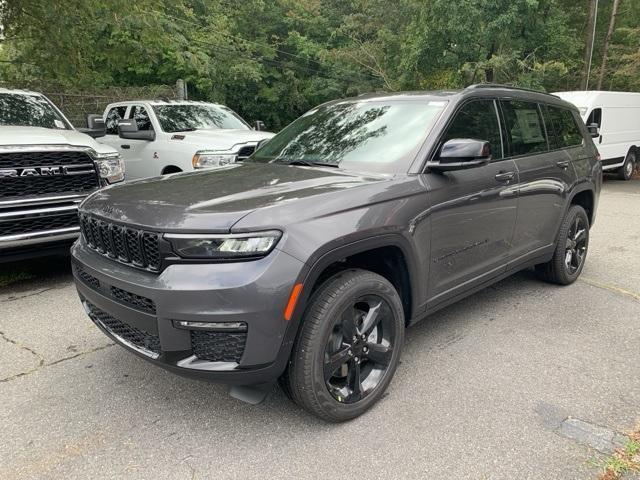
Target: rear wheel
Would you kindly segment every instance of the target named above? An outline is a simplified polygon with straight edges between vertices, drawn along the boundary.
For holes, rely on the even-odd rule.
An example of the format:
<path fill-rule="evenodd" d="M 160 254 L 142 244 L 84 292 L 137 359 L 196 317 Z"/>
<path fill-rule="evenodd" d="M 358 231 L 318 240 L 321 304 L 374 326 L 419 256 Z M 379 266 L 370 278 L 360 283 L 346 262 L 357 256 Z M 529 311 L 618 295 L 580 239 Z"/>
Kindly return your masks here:
<path fill-rule="evenodd" d="M 363 270 L 347 270 L 337 274 L 322 285 L 313 296 L 307 309 L 284 381 L 285 391 L 303 408 L 326 421 L 337 422 L 349 420 L 362 414 L 382 397 L 394 374 L 397 367 L 404 338 L 404 315 L 401 300 L 393 285 L 382 276 Z"/>
<path fill-rule="evenodd" d="M 584 266 L 588 248 L 589 238 L 589 219 L 583 207 L 576 205 L 572 205 L 566 215 L 559 230 L 556 247 L 553 258 L 548 263 L 536 265 L 536 272 L 546 281 L 557 284 L 566 285 L 573 283 L 579 276 Z"/>
<path fill-rule="evenodd" d="M 628 180 L 632 177 L 633 173 L 636 163 L 636 152 L 629 151 L 625 159 L 625 162 L 622 167 L 619 168 L 617 172 L 618 174 L 618 178 L 622 180 Z"/>

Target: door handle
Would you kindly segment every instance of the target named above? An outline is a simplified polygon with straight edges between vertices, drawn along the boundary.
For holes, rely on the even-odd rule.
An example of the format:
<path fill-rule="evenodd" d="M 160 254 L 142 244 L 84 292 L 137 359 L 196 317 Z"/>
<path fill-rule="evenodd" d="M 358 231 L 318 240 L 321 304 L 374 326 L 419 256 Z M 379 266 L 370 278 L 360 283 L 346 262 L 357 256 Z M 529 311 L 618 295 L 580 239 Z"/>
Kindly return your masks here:
<path fill-rule="evenodd" d="M 502 172 L 495 175 L 495 179 L 498 181 L 503 182 L 507 182 L 513 179 L 515 175 L 515 172 Z"/>
<path fill-rule="evenodd" d="M 560 168 L 563 169 L 567 169 L 569 165 L 570 162 L 568 160 L 566 161 L 559 161 L 555 164 Z"/>
<path fill-rule="evenodd" d="M 120 146 L 122 147 L 121 148 L 125 149 L 129 149 L 132 147 L 128 144 L 124 144 Z"/>

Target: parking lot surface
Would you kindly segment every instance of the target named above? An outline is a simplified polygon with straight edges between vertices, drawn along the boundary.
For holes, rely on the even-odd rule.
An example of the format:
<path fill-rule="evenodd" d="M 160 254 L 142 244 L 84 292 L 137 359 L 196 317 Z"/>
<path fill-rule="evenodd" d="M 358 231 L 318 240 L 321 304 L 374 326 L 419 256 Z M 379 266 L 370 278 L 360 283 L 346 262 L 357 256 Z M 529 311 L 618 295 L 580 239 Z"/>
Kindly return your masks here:
<path fill-rule="evenodd" d="M 527 270 L 438 313 L 408 331 L 401 365 L 386 397 L 366 415 L 346 424 L 332 425 L 315 420 L 290 402 L 277 388 L 263 405 L 249 406 L 229 397 L 225 387 L 180 378 L 145 362 L 112 343 L 88 320 L 77 298 L 66 260 L 47 259 L 23 266 L 0 266 L 6 273 L 30 268 L 24 278 L 0 290 L 0 479 L 81 478 L 269 478 L 590 479 L 598 477 L 597 463 L 640 419 L 640 182 L 606 181 L 604 187 L 585 269 L 579 282 L 564 288 L 541 283 Z"/>

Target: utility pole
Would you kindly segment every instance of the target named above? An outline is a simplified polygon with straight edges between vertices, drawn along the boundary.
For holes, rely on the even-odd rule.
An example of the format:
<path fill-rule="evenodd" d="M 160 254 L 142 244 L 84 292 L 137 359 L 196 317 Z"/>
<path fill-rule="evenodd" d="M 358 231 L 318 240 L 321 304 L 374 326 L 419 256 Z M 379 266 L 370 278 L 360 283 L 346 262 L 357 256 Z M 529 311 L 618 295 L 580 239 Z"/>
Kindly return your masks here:
<path fill-rule="evenodd" d="M 604 77 L 606 70 L 607 57 L 608 53 L 608 49 L 610 42 L 612 36 L 615 29 L 615 22 L 617 14 L 619 4 L 619 0 L 614 0 L 613 3 L 609 26 L 607 34 L 603 48 L 603 54 L 601 68 L 599 77 L 598 81 L 597 90 L 601 90 Z"/>
<path fill-rule="evenodd" d="M 585 45 L 583 59 L 583 67 L 581 77 L 581 83 L 580 88 L 587 91 L 588 87 L 592 60 L 595 36 L 595 29 L 597 17 L 598 5 L 598 0 L 587 0 L 588 15 L 587 20 L 585 40 Z"/>

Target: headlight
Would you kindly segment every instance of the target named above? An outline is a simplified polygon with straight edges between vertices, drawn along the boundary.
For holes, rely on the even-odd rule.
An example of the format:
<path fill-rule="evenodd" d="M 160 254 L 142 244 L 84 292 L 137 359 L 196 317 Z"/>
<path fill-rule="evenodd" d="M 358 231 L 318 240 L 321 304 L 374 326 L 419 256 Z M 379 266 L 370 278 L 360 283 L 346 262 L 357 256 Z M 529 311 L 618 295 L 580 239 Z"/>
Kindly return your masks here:
<path fill-rule="evenodd" d="M 125 170 L 124 163 L 119 153 L 98 154 L 96 155 L 95 159 L 101 178 L 106 179 L 109 183 L 113 183 L 121 181 L 124 179 Z"/>
<path fill-rule="evenodd" d="M 192 165 L 194 169 L 198 169 L 216 167 L 225 165 L 236 162 L 236 154 L 211 152 L 207 151 L 199 151 L 192 157 Z"/>
<path fill-rule="evenodd" d="M 165 238 L 169 240 L 174 250 L 180 257 L 189 258 L 228 259 L 234 258 L 266 256 L 274 248 L 281 236 L 281 231 L 269 231 L 241 234 L 218 235 L 180 234 L 165 234 Z"/>

